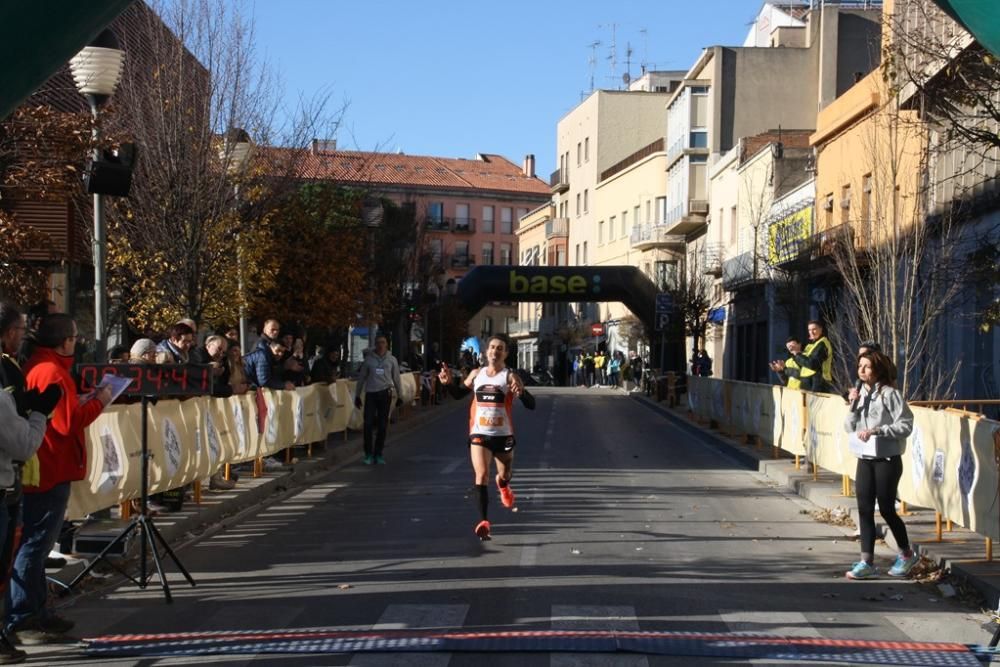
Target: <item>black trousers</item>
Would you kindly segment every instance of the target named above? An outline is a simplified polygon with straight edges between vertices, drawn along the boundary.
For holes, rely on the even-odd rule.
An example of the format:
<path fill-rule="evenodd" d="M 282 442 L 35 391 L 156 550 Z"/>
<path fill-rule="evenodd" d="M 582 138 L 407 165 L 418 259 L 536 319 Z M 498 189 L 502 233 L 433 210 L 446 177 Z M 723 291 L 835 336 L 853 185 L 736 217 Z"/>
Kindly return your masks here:
<path fill-rule="evenodd" d="M 886 459 L 858 459 L 856 473 L 856 490 L 860 524 L 862 553 L 873 554 L 875 541 L 875 502 L 878 501 L 879 512 L 891 531 L 901 551 L 909 549 L 908 537 L 905 524 L 895 511 L 896 494 L 903 469 L 901 457 L 897 455 Z"/>
<path fill-rule="evenodd" d="M 364 451 L 366 456 L 381 456 L 384 447 L 389 417 L 391 396 L 390 390 L 386 390 L 366 393 L 364 408 Z"/>

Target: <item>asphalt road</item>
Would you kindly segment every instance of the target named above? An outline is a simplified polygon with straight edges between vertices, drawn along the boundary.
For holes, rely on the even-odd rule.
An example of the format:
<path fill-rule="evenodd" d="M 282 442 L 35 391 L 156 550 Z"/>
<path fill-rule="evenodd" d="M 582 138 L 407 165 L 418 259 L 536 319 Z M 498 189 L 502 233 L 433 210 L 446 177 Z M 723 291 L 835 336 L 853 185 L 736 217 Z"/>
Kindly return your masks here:
<path fill-rule="evenodd" d="M 480 542 L 472 532 L 477 519 L 465 435 L 467 412 L 456 406 L 419 429 L 389 439 L 386 466 L 365 467 L 356 460 L 287 500 L 254 509 L 229 526 L 178 552 L 198 584 L 192 589 L 169 567 L 176 602 L 166 605 L 157 586 L 142 592 L 130 583 L 104 594 L 82 596 L 64 610 L 83 638 L 106 634 L 291 629 L 608 630 L 750 632 L 835 639 L 919 640 L 985 643 L 990 635 L 978 627 L 986 618 L 909 581 L 849 582 L 843 578 L 858 550 L 842 528 L 814 521 L 805 501 L 777 490 L 768 480 L 690 430 L 678 427 L 645 402 L 603 389 L 538 389 L 538 410 L 515 405 L 517 444 L 513 487 L 517 495 L 516 512 L 503 508 L 494 489 L 491 493 L 492 541 Z M 98 660 L 100 664 L 450 665 L 462 666 L 750 664 L 648 655 L 565 653 L 360 653 Z M 63 665 L 84 662 L 75 649 L 32 648 L 32 660 Z M 892 556 L 883 547 L 879 563 L 887 568 Z"/>

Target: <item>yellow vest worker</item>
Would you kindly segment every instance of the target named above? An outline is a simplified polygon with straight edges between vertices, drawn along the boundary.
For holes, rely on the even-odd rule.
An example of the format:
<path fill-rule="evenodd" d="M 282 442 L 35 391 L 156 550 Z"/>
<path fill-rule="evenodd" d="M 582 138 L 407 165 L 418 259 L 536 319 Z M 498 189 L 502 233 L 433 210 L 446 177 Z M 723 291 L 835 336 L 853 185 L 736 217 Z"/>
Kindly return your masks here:
<path fill-rule="evenodd" d="M 826 336 L 821 335 L 818 339 L 808 344 L 800 355 L 795 355 L 795 360 L 800 369 L 799 376 L 804 383 L 811 384 L 811 390 L 826 393 L 832 391 L 832 362 L 833 352 L 832 345 Z"/>
<path fill-rule="evenodd" d="M 784 370 L 781 375 L 786 379 L 786 385 L 788 388 L 797 390 L 802 389 L 802 382 L 799 377 L 801 370 L 795 359 L 790 357 L 784 363 Z"/>

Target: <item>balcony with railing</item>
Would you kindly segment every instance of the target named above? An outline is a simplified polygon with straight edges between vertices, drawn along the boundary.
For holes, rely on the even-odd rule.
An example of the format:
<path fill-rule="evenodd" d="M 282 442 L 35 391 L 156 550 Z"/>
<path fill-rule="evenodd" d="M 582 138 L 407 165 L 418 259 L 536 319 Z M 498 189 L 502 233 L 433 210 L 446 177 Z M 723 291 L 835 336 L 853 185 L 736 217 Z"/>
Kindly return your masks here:
<path fill-rule="evenodd" d="M 434 217 L 428 216 L 426 220 L 426 229 L 429 231 L 450 231 L 452 223 L 452 218 L 446 217 Z"/>
<path fill-rule="evenodd" d="M 449 259 L 449 264 L 452 269 L 466 269 L 475 266 L 475 257 L 467 253 L 452 254 Z"/>
<path fill-rule="evenodd" d="M 728 291 L 737 291 L 767 281 L 768 271 L 766 263 L 763 257 L 755 257 L 754 252 L 745 252 L 722 262 L 722 274 L 723 288 Z"/>
<path fill-rule="evenodd" d="M 553 218 L 546 221 L 545 229 L 546 240 L 550 240 L 554 238 L 568 238 L 569 230 L 569 218 Z"/>
<path fill-rule="evenodd" d="M 658 247 L 682 247 L 687 243 L 684 235 L 670 233 L 670 231 L 666 225 L 653 225 L 647 224 L 633 226 L 630 236 L 630 244 L 633 249 L 642 251 Z"/>
<path fill-rule="evenodd" d="M 476 229 L 476 218 L 460 217 L 453 218 L 452 227 L 452 231 L 456 233 L 474 233 Z"/>
<path fill-rule="evenodd" d="M 508 334 L 515 337 L 524 337 L 537 335 L 539 328 L 539 318 L 535 317 L 524 320 L 513 320 L 508 323 Z"/>
<path fill-rule="evenodd" d="M 722 278 L 723 273 L 724 251 L 724 244 L 720 242 L 708 243 L 704 246 L 703 262 L 703 270 L 704 274 Z"/>
<path fill-rule="evenodd" d="M 667 210 L 665 225 L 670 233 L 675 234 L 688 235 L 700 231 L 706 227 L 709 210 L 709 204 L 706 200 L 692 199 L 685 202 L 676 203 Z"/>
<path fill-rule="evenodd" d="M 568 174 L 568 169 L 556 169 L 550 176 L 549 180 L 551 191 L 556 194 L 565 192 L 569 189 Z"/>

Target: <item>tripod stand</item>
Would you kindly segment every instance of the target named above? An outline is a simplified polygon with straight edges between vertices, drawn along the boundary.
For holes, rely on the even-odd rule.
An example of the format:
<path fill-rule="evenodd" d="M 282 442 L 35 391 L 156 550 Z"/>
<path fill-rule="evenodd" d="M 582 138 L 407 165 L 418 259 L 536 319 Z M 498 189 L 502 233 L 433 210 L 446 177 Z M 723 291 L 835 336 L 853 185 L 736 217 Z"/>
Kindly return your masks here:
<path fill-rule="evenodd" d="M 122 532 L 100 552 L 96 558 L 65 587 L 68 592 L 81 580 L 119 544 L 123 542 L 134 531 L 138 530 L 140 535 L 140 552 L 139 577 L 135 578 L 117 567 L 114 568 L 144 590 L 151 577 L 151 573 L 147 569 L 147 553 L 151 552 L 152 558 L 167 603 L 172 602 L 169 584 L 165 576 L 158 547 L 158 543 L 177 567 L 191 586 L 196 586 L 195 582 L 156 527 L 148 510 L 148 464 L 150 456 L 148 448 L 148 405 L 156 403 L 156 397 L 143 395 L 141 399 L 142 410 L 141 415 L 141 477 L 140 512 Z"/>

